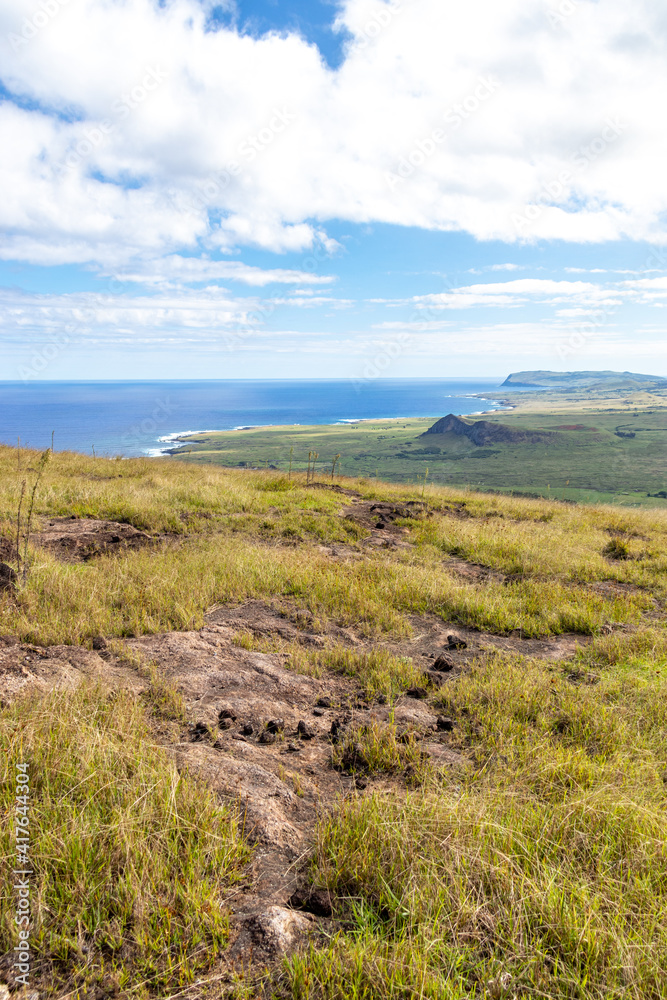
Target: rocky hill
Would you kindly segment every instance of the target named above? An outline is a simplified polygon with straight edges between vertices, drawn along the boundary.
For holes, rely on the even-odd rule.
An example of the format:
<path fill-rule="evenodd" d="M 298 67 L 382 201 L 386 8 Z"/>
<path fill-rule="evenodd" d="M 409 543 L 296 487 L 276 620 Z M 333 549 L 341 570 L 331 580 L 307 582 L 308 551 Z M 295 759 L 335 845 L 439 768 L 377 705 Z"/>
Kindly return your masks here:
<path fill-rule="evenodd" d="M 421 437 L 432 435 L 452 434 L 466 437 L 476 446 L 485 446 L 491 444 L 504 443 L 533 442 L 537 443 L 557 437 L 554 432 L 525 430 L 510 427 L 504 424 L 483 420 L 472 421 L 450 413 L 433 424 Z"/>

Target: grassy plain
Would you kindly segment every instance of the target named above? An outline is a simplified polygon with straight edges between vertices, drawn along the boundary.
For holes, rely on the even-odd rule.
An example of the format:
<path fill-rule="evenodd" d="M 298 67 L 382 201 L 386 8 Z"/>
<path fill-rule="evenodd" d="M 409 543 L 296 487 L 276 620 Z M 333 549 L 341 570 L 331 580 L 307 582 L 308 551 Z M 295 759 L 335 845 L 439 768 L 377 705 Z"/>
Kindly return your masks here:
<path fill-rule="evenodd" d="M 347 497 L 305 483 L 303 473 L 225 469 L 202 456 L 198 461 L 94 459 L 67 453 L 54 455 L 36 499 L 37 519 L 74 514 L 123 521 L 167 537 L 151 548 L 74 563 L 59 562 L 45 550 L 34 548 L 26 586 L 0 595 L 0 633 L 45 646 L 201 626 L 208 607 L 258 596 L 289 613 L 308 609 L 315 621 L 354 625 L 367 637 L 363 655 L 332 646 L 294 658 L 294 668 L 357 675 L 368 697 L 383 690 L 392 700 L 414 680 L 414 671 L 383 652 L 385 639 L 414 634 L 414 615 L 428 614 L 496 634 L 552 635 L 572 631 L 581 639 L 575 660 L 546 660 L 516 652 L 485 654 L 429 698 L 433 709 L 456 720 L 449 746 L 470 762 L 465 770 L 442 774 L 425 768 L 407 781 L 333 804 L 323 817 L 308 865 L 309 878 L 329 888 L 335 904 L 331 937 L 254 980 L 224 989 L 214 971 L 228 935 L 223 893 L 241 876 L 250 853 L 232 814 L 186 774 L 179 776 L 166 750 L 156 746 L 152 730 L 163 696 L 141 701 L 99 689 L 29 698 L 0 709 L 3 811 L 13 808 L 15 763 L 28 757 L 34 775 L 33 819 L 42 921 L 34 949 L 53 972 L 49 995 L 67 996 L 280 998 L 284 1000 L 450 1000 L 527 997 L 560 1000 L 664 1000 L 667 996 L 667 659 L 667 512 L 468 492 L 459 487 L 350 478 L 336 481 L 369 499 L 426 500 L 431 516 L 404 522 L 411 545 L 399 550 L 364 547 L 365 529 L 341 516 Z M 34 476 L 38 455 L 0 448 L 0 529 L 10 540 L 22 480 Z M 398 772 L 417 752 L 387 731 L 357 735 L 379 767 Z M 2 949 L 13 947 L 10 827 L 2 835 L 3 890 L 0 899 Z M 460 561 L 490 570 L 488 578 L 461 578 L 455 568 Z M 93 954 L 105 956 L 105 979 L 85 978 Z M 322 547 L 341 544 L 356 558 L 332 560 Z M 336 432 L 353 438 L 364 431 L 345 427 Z"/>
<path fill-rule="evenodd" d="M 435 419 L 429 418 L 374 421 L 324 426 L 268 427 L 191 436 L 177 459 L 200 464 L 218 464 L 233 467 L 274 467 L 282 471 L 307 469 L 309 451 L 318 451 L 317 478 L 330 478 L 333 458 L 340 454 L 336 467 L 343 475 L 378 478 L 391 482 L 424 483 L 459 486 L 491 491 L 518 492 L 589 503 L 616 503 L 635 506 L 667 506 L 667 498 L 655 495 L 667 492 L 667 399 L 657 395 L 652 406 L 645 406 L 651 395 L 647 392 L 613 398 L 576 394 L 516 393 L 509 397 L 516 410 L 483 415 L 483 419 L 502 423 L 513 429 L 551 430 L 551 439 L 542 443 L 522 442 L 475 446 L 468 439 L 451 434 L 421 437 Z"/>

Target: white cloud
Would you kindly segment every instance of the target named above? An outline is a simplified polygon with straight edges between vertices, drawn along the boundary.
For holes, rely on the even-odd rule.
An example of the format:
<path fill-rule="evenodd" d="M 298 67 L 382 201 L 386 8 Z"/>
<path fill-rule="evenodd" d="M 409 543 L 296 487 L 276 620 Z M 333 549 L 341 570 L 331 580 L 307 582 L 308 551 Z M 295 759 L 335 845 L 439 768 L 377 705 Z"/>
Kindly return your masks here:
<path fill-rule="evenodd" d="M 27 12 L 24 0 L 4 0 L 0 16 L 0 51 L 4 83 L 24 107 L 6 101 L 0 108 L 0 183 L 4 192 L 0 220 L 7 232 L 2 257 L 45 263 L 94 262 L 113 267 L 158 255 L 256 246 L 275 251 L 335 250 L 325 226 L 332 219 L 465 231 L 478 238 L 517 241 L 545 238 L 587 242 L 628 238 L 664 241 L 667 198 L 663 168 L 666 125 L 654 99 L 667 88 L 667 13 L 650 0 L 579 0 L 571 16 L 554 26 L 543 0 L 473 0 L 455 6 L 432 0 L 388 4 L 380 0 L 343 0 L 337 20 L 352 36 L 342 66 L 333 72 L 323 63 L 316 48 L 295 35 L 274 33 L 258 39 L 228 29 L 206 30 L 207 10 L 193 0 L 173 0 L 161 5 L 150 0 L 59 0 Z M 390 185 L 404 161 L 406 177 Z"/>
<path fill-rule="evenodd" d="M 308 283 L 318 285 L 330 284 L 336 279 L 332 276 L 320 275 L 288 269 L 263 269 L 247 265 L 238 261 L 216 260 L 172 254 L 162 258 L 140 261 L 132 270 L 120 269 L 109 272 L 101 271 L 103 276 L 112 276 L 119 281 L 134 282 L 157 287 L 182 287 L 189 284 L 220 280 L 230 280 L 257 287 L 263 287 L 269 284 L 295 284 Z"/>
<path fill-rule="evenodd" d="M 525 278 L 510 281 L 468 285 L 442 292 L 414 297 L 412 301 L 419 307 L 429 309 L 466 309 L 480 306 L 495 307 L 517 307 L 536 302 L 547 305 L 575 300 L 579 303 L 601 307 L 621 304 L 623 293 L 616 289 L 611 290 L 592 283 L 580 281 L 560 281 L 549 279 Z"/>

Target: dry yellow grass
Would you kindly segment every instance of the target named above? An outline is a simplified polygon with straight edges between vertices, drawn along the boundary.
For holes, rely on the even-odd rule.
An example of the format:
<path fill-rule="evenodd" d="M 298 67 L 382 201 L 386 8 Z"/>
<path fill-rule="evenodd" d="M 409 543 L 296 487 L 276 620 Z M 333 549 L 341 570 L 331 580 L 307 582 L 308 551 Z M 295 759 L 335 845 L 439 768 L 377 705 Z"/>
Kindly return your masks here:
<path fill-rule="evenodd" d="M 0 597 L 0 630 L 37 642 L 88 642 L 96 633 L 110 637 L 200 626 L 209 606 L 253 597 L 311 611 L 316 621 L 354 624 L 370 637 L 410 635 L 412 615 L 427 613 L 494 632 L 520 631 L 532 635 L 574 631 L 589 638 L 571 662 L 486 654 L 431 698 L 432 708 L 455 719 L 450 745 L 470 766 L 440 775 L 424 768 L 390 790 L 348 800 L 323 817 L 309 871 L 314 882 L 330 887 L 340 923 L 331 941 L 289 961 L 262 984 L 265 996 L 306 1000 L 464 1000 L 507 997 L 563 1000 L 663 1000 L 667 997 L 667 784 L 667 634 L 664 615 L 667 515 L 425 488 L 432 516 L 409 521 L 411 546 L 395 552 L 363 547 L 363 530 L 340 517 L 346 498 L 283 477 L 149 460 L 118 461 L 56 454 L 37 498 L 38 517 L 76 514 L 124 521 L 174 537 L 152 549 L 67 565 L 36 549 L 26 587 Z M 138 817 L 129 806 L 154 772 L 174 777 L 147 743 L 138 707 L 126 702 L 111 721 L 103 704 L 90 701 L 76 709 L 83 720 L 77 743 L 61 713 L 50 731 L 44 722 L 60 702 L 19 705 L 1 719 L 14 756 L 19 732 L 46 769 L 60 775 L 56 756 L 71 746 L 97 788 L 109 767 L 128 776 L 99 815 L 80 802 L 89 833 L 105 825 L 105 856 L 115 856 L 128 830 L 136 842 L 143 821 L 176 830 L 161 791 Z M 181 923 L 166 933 L 157 917 L 141 939 L 125 941 L 117 995 L 130 996 L 146 965 L 153 977 L 148 993 L 172 995 L 179 970 L 151 953 L 156 941 L 165 955 L 174 934 L 192 976 L 200 959 L 224 947 L 225 924 L 187 921 L 192 896 L 180 898 Z M 414 668 L 387 654 L 328 649 L 310 653 L 292 649 L 294 669 L 355 675 L 368 694 L 399 694 Z M 389 729 L 351 734 L 366 756 L 366 769 L 397 775 L 418 757 Z M 0 450 L 0 514 L 8 537 L 24 469 L 16 471 L 16 451 Z M 247 855 L 229 815 L 216 814 L 227 852 L 226 878 L 234 878 Z M 421 499 L 421 489 L 348 481 L 366 498 Z M 143 859 L 146 882 L 177 872 L 180 861 L 166 850 Z M 206 845 L 192 843 L 190 872 L 213 892 Z M 53 838 L 70 834 L 71 819 L 43 793 Z M 61 897 L 87 927 L 93 919 L 92 909 L 63 882 Z M 139 879 L 127 891 L 147 892 L 149 916 L 175 904 L 150 893 Z M 356 558 L 331 560 L 320 544 L 343 542 Z M 485 566 L 487 579 L 459 576 L 455 560 Z M 220 989 L 203 974 L 199 996 L 220 997 Z M 157 685 L 153 704 L 179 709 Z M 88 976 L 85 959 L 70 949 L 79 976 Z M 261 996 L 260 988 L 246 982 L 236 996 Z M 73 950 L 72 926 L 63 918 L 61 936 Z M 187 827 L 193 792 L 183 785 Z M 69 770 L 62 779 L 61 798 L 74 783 Z M 81 886 L 91 885 L 91 870 L 84 861 Z M 257 641 L 241 633 L 238 642 L 252 647 Z M 128 753 L 138 770 L 129 776 Z"/>

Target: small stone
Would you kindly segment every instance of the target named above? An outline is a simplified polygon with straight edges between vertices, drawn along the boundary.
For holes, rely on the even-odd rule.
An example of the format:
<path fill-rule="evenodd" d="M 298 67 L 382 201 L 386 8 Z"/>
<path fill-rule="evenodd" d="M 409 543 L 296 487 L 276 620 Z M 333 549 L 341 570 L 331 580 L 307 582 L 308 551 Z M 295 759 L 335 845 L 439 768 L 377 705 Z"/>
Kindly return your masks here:
<path fill-rule="evenodd" d="M 449 634 L 447 637 L 448 647 L 446 648 L 453 649 L 463 649 L 467 648 L 467 642 L 459 636 L 455 634 Z"/>
<path fill-rule="evenodd" d="M 251 736 L 254 731 L 253 725 L 249 722 L 244 724 L 241 731 L 242 735 L 247 736 Z"/>
<path fill-rule="evenodd" d="M 101 636 L 97 636 L 92 639 L 92 649 L 97 651 L 106 649 L 107 644 L 105 639 Z"/>
<path fill-rule="evenodd" d="M 286 752 L 300 752 L 301 748 L 297 743 L 290 741 L 287 745 Z"/>
<path fill-rule="evenodd" d="M 324 715 L 324 711 L 325 710 L 316 708 L 317 709 L 313 709 L 312 714 L 317 717 L 320 717 Z"/>
<path fill-rule="evenodd" d="M 274 733 L 265 730 L 260 734 L 258 742 L 261 744 L 269 745 L 274 743 L 276 738 Z"/>
<path fill-rule="evenodd" d="M 441 716 L 437 716 L 437 726 L 438 730 L 445 731 L 452 731 L 454 723 L 452 719 L 447 717 Z"/>
<path fill-rule="evenodd" d="M 276 718 L 278 719 L 269 720 L 266 725 L 266 730 L 270 733 L 276 734 L 282 732 L 284 729 L 284 720 L 280 718 Z"/>
<path fill-rule="evenodd" d="M 231 720 L 228 718 L 221 718 L 218 723 L 219 729 L 224 730 L 231 728 L 232 724 Z"/>
<path fill-rule="evenodd" d="M 299 736 L 303 739 L 309 740 L 314 738 L 316 734 L 308 725 L 304 720 L 299 720 L 297 727 L 297 732 Z"/>
<path fill-rule="evenodd" d="M 428 692 L 426 688 L 420 687 L 410 687 L 406 692 L 406 696 L 418 699 L 423 699 L 428 696 Z"/>
<path fill-rule="evenodd" d="M 209 729 L 206 723 L 200 721 L 196 723 L 192 730 L 191 739 L 192 742 L 199 742 L 209 738 Z"/>
<path fill-rule="evenodd" d="M 236 721 L 237 717 L 236 713 L 232 709 L 224 708 L 220 710 L 218 717 L 219 720 L 226 720 Z"/>
<path fill-rule="evenodd" d="M 332 701 L 330 697 L 326 696 L 321 696 L 323 697 L 318 698 L 316 702 L 316 707 L 323 708 L 332 708 Z"/>
<path fill-rule="evenodd" d="M 440 654 L 435 660 L 433 666 L 433 670 L 441 672 L 450 672 L 455 666 L 454 661 L 448 656 Z"/>
<path fill-rule="evenodd" d="M 355 786 L 358 790 L 364 790 L 367 786 L 368 783 L 366 779 L 360 776 L 355 776 L 354 782 Z"/>
<path fill-rule="evenodd" d="M 340 737 L 344 724 L 340 719 L 334 719 L 331 724 L 330 731 L 330 737 L 332 742 L 336 743 L 339 741 Z"/>
<path fill-rule="evenodd" d="M 325 889 L 308 889 L 304 888 L 295 891 L 287 902 L 292 908 L 306 911 L 322 917 L 330 917 L 332 914 L 332 905 L 329 891 Z"/>

